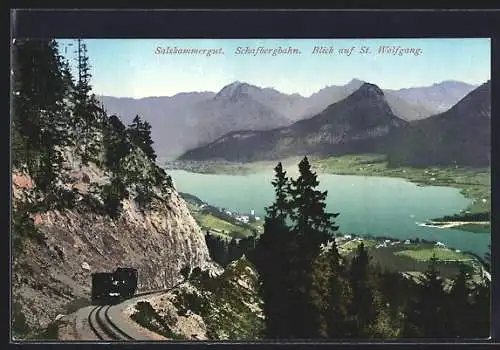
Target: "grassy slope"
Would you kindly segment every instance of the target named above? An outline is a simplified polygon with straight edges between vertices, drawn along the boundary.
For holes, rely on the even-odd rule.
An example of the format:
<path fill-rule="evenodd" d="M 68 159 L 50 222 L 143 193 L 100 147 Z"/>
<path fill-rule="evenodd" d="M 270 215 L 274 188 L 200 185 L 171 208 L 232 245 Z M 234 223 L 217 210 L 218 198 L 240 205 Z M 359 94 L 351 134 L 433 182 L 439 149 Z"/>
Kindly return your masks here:
<path fill-rule="evenodd" d="M 209 229 L 221 231 L 220 233 L 226 234 L 231 237 L 237 238 L 241 238 L 246 237 L 252 235 L 252 231 L 248 228 L 233 224 L 227 221 L 217 218 L 210 214 L 204 214 L 199 212 L 195 214 L 195 218 L 203 229 Z"/>
<path fill-rule="evenodd" d="M 425 249 L 407 249 L 399 251 L 394 254 L 399 255 L 404 255 L 419 261 L 429 261 L 433 255 L 439 260 L 444 260 L 467 261 L 471 259 L 471 258 L 463 254 L 447 248 L 434 247 L 430 247 Z"/>
<path fill-rule="evenodd" d="M 467 265 L 475 280 L 481 280 L 481 273 L 479 269 L 480 263 L 475 257 L 463 252 L 458 252 L 453 249 L 438 247 L 432 244 L 426 243 L 412 244 L 408 245 L 402 244 L 378 248 L 375 247 L 379 242 L 372 239 L 363 239 L 363 243 L 368 250 L 372 263 L 380 265 L 384 269 L 401 272 L 414 273 L 423 273 L 427 270 L 430 259 L 434 254 L 438 260 L 438 269 L 443 277 L 448 278 L 453 278 L 459 271 L 461 263 Z M 350 241 L 339 245 L 339 251 L 343 256 L 352 257 L 359 242 Z"/>
<path fill-rule="evenodd" d="M 202 213 L 194 203 L 187 201 L 188 207 L 197 222 L 204 231 L 210 230 L 210 234 L 214 234 L 227 239 L 235 238 L 239 239 L 253 235 L 253 233 L 249 226 L 262 230 L 262 221 L 247 224 L 249 225 L 237 225 L 228 221 L 218 218 L 209 213 Z"/>

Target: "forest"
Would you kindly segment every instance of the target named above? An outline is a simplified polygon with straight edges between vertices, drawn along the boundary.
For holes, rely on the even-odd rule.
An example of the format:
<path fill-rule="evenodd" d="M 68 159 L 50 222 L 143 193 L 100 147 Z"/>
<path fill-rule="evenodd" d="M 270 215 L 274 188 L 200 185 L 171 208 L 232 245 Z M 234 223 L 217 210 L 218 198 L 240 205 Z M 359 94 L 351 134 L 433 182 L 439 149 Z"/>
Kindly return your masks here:
<path fill-rule="evenodd" d="M 78 40 L 77 77 L 72 74 L 69 60 L 62 58 L 56 40 L 16 40 L 13 51 L 12 104 L 11 142 L 13 170 L 30 175 L 39 193 L 36 201 L 19 203 L 13 210 L 13 235 L 14 247 L 19 247 L 23 239 L 43 240 L 30 219 L 30 215 L 50 210 L 76 207 L 117 218 L 122 210 L 121 200 L 132 196 L 144 210 L 158 199 L 154 187 L 166 190 L 173 187 L 171 179 L 162 168 L 154 164 L 156 157 L 152 144 L 150 124 L 137 115 L 129 126 L 124 126 L 117 115 L 108 115 L 92 93 L 90 67 L 85 42 Z M 72 161 L 84 165 L 92 162 L 109 173 L 109 182 L 102 184 L 90 184 L 92 190 L 85 194 L 62 185 L 66 179 L 62 178 L 65 156 L 71 155 Z"/>

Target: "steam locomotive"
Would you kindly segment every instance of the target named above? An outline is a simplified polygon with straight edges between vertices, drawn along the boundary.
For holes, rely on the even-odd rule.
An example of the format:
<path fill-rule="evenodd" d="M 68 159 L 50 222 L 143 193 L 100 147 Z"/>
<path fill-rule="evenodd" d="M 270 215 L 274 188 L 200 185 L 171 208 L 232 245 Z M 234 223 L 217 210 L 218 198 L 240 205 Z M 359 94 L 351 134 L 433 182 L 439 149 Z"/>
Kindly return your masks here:
<path fill-rule="evenodd" d="M 110 301 L 128 298 L 134 295 L 137 289 L 138 273 L 136 269 L 130 268 L 119 267 L 113 272 L 101 272 L 92 274 L 92 282 L 91 297 L 93 303 L 110 302 Z"/>

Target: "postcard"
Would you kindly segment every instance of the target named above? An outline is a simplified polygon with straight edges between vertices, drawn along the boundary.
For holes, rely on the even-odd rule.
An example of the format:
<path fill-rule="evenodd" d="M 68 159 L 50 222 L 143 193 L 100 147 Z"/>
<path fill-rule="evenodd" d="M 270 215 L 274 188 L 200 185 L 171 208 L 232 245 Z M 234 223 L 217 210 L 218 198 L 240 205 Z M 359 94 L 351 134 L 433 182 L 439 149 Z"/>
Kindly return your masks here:
<path fill-rule="evenodd" d="M 13 340 L 104 341 L 296 341 L 305 340 L 332 341 L 430 339 L 486 339 L 490 336 L 491 218 L 491 44 L 489 38 L 274 39 L 14 39 L 12 46 L 12 88 L 12 336 Z"/>

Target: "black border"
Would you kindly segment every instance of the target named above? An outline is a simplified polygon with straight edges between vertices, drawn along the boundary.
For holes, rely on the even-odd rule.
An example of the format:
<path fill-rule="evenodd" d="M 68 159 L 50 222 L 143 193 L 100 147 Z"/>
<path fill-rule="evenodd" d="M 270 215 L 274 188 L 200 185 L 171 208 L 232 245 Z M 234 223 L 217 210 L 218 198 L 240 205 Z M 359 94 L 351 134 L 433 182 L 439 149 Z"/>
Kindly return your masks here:
<path fill-rule="evenodd" d="M 370 38 L 393 37 L 409 38 L 416 37 L 494 37 L 499 35 L 499 11 L 477 10 L 470 11 L 454 10 L 313 10 L 199 10 L 131 10 L 86 9 L 78 10 L 14 10 L 12 30 L 15 37 L 40 38 L 44 37 L 71 38 L 81 37 L 90 38 L 285 38 L 352 38 L 363 37 Z"/>
<path fill-rule="evenodd" d="M 9 44 L 12 37 L 23 38 L 152 38 L 381 38 L 412 38 L 429 37 L 438 38 L 491 37 L 492 61 L 492 113 L 500 109 L 498 94 L 500 87 L 500 71 L 498 67 L 500 52 L 500 11 L 494 10 L 299 10 L 199 10 L 119 10 L 91 9 L 73 10 L 64 9 L 48 10 L 11 10 Z M 495 277 L 500 271 L 500 237 L 493 229 L 491 238 L 492 256 L 492 296 L 496 296 L 492 301 L 492 337 L 498 343 L 500 336 L 500 278 Z M 457 347 L 459 343 L 435 344 L 423 339 L 419 342 L 405 343 L 388 342 L 371 344 L 392 347 L 422 345 L 426 347 Z M 203 347 L 214 344 L 218 347 L 229 346 L 248 347 L 259 343 L 172 343 L 155 343 L 161 346 L 192 346 Z M 492 212 L 500 200 L 494 194 L 499 174 L 494 167 L 497 162 L 492 159 Z M 346 344 L 309 342 L 292 346 L 335 346 L 346 347 L 370 345 L 366 342 Z M 492 116 L 492 148 L 495 149 L 496 140 L 495 131 L 496 117 Z M 484 342 L 460 340 L 466 346 L 487 346 Z M 288 346 L 292 344 L 265 343 L 277 346 Z M 124 347 L 135 347 L 136 344 L 118 344 Z M 73 343 L 65 343 L 73 347 L 81 345 Z M 97 347 L 98 343 L 85 343 Z M 47 343 L 51 348 L 55 343 Z M 495 229 L 495 216 L 492 220 Z"/>

